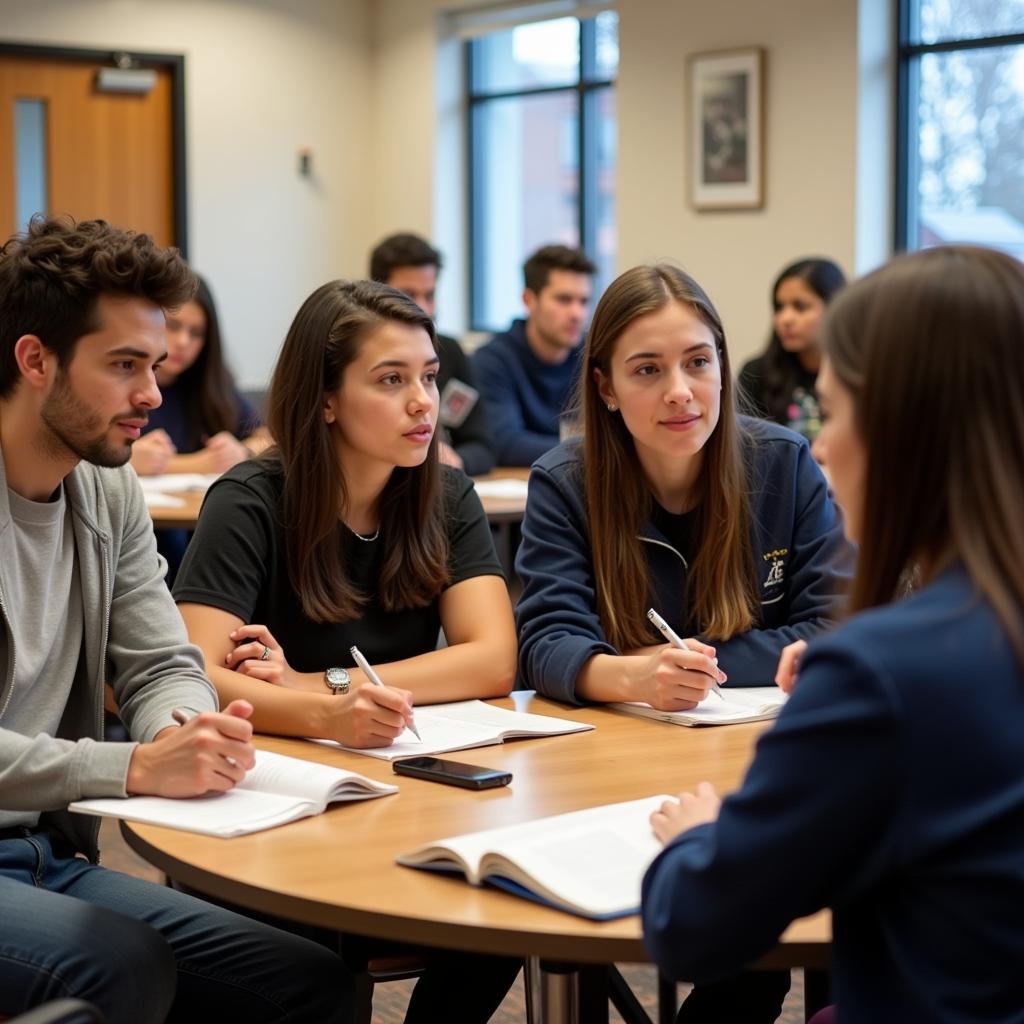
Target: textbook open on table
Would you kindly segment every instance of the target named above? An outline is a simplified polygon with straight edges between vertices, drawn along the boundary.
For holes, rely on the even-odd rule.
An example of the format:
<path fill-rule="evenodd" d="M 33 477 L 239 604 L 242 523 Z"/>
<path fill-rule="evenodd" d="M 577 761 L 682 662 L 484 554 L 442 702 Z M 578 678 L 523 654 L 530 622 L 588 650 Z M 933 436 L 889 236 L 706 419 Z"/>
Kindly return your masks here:
<path fill-rule="evenodd" d="M 635 715 L 686 726 L 705 726 L 735 724 L 765 720 L 776 717 L 787 698 L 785 692 L 775 686 L 728 689 L 723 690 L 724 698 L 711 694 L 695 708 L 684 711 L 663 711 L 641 702 L 614 702 L 607 705 L 613 709 Z"/>
<path fill-rule="evenodd" d="M 331 802 L 362 800 L 398 792 L 398 786 L 379 782 L 347 770 L 265 751 L 256 751 L 256 765 L 236 787 L 228 792 L 190 798 L 167 798 L 151 796 L 132 796 L 125 798 L 95 798 L 76 801 L 69 806 L 69 811 L 119 818 L 222 837 L 243 835 L 323 812 Z"/>
<path fill-rule="evenodd" d="M 552 736 L 594 729 L 593 725 L 559 718 L 518 712 L 492 706 L 478 700 L 418 707 L 415 711 L 416 721 L 422 740 L 418 740 L 408 728 L 389 747 L 369 749 L 341 748 L 360 754 L 390 761 L 403 757 L 447 752 L 502 743 L 505 739 Z"/>
<path fill-rule="evenodd" d="M 642 880 L 645 870 L 662 847 L 650 828 L 649 816 L 669 797 L 660 795 L 623 803 L 602 806 L 445 839 L 419 847 L 396 858 L 399 864 L 431 870 L 464 873 L 468 881 L 478 886 L 487 883 L 525 897 L 593 920 L 609 920 L 639 912 Z"/>

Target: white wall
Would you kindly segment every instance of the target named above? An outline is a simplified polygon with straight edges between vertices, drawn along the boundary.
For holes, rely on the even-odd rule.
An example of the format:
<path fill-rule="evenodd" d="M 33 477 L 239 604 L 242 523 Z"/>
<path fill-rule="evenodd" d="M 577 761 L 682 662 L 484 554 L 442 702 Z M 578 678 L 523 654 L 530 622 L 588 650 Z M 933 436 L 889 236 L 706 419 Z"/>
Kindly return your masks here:
<path fill-rule="evenodd" d="M 703 284 L 722 314 L 735 364 L 765 344 L 770 314 L 768 290 L 777 271 L 798 256 L 825 254 L 852 271 L 855 236 L 856 105 L 857 97 L 856 5 L 844 0 L 720 0 L 715 4 L 627 0 L 621 7 L 619 99 L 619 188 L 620 268 L 664 257 L 674 257 Z M 766 49 L 764 150 L 766 202 L 761 211 L 694 211 L 688 203 L 685 158 L 686 55 L 755 45 Z"/>
<path fill-rule="evenodd" d="M 871 246 L 873 260 L 887 249 L 889 232 L 886 171 L 869 196 L 857 196 L 858 137 L 884 151 L 889 124 L 861 99 L 858 11 L 866 5 L 888 9 L 889 0 L 717 0 L 619 0 L 620 27 L 618 224 L 620 269 L 658 258 L 676 258 L 703 283 L 722 312 L 736 364 L 764 346 L 769 324 L 769 286 L 778 269 L 795 258 L 816 253 L 833 257 L 851 274 L 857 265 L 857 247 Z M 442 11 L 471 4 L 449 0 L 379 0 L 373 5 L 375 151 L 381 161 L 375 183 L 374 221 L 378 235 L 404 226 L 433 236 L 460 267 L 466 232 L 451 196 L 451 175 L 437 173 L 429 189 L 410 169 L 436 170 L 435 136 L 447 131 L 445 117 L 434 114 L 439 85 L 461 74 L 461 54 L 441 49 L 450 66 L 435 67 Z M 686 55 L 753 45 L 766 48 L 766 202 L 762 211 L 695 212 L 686 201 L 684 113 Z M 460 327 L 464 297 L 461 280 L 444 282 L 441 314 Z M 888 42 L 876 42 L 873 59 L 877 63 Z M 892 22 L 877 17 L 870 25 L 883 28 Z"/>
<path fill-rule="evenodd" d="M 218 300 L 233 369 L 243 387 L 263 387 L 291 318 L 303 298 L 326 279 L 364 274 L 373 162 L 368 156 L 370 105 L 369 0 L 31 0 L 0 0 L 0 40 L 185 54 L 186 60 L 186 113 L 190 259 L 209 278 Z M 313 176 L 307 180 L 298 174 L 298 150 L 307 145 L 314 149 Z"/>
<path fill-rule="evenodd" d="M 370 247 L 388 232 L 413 229 L 435 240 L 447 257 L 439 293 L 440 327 L 457 332 L 465 326 L 466 238 L 461 46 L 445 36 L 445 13 L 476 0 L 32 0 L 0 0 L 0 39 L 186 54 L 190 256 L 210 278 L 220 300 L 233 366 L 243 386 L 262 386 L 294 310 L 313 287 L 333 277 L 363 275 Z M 887 0 L 619 0 L 621 51 L 619 83 L 619 268 L 662 257 L 679 259 L 706 286 L 724 317 L 736 364 L 763 346 L 768 325 L 768 285 L 779 268 L 795 257 L 817 253 L 833 256 L 850 272 L 885 257 L 889 232 L 886 40 L 859 39 L 858 31 L 878 34 L 892 24 Z M 694 212 L 687 203 L 684 169 L 684 78 L 688 53 L 759 45 L 766 49 L 766 207 L 756 212 Z M 297 172 L 298 148 L 314 148 L 314 177 L 306 181 Z M 865 67 L 873 71 L 871 93 L 862 87 Z"/>

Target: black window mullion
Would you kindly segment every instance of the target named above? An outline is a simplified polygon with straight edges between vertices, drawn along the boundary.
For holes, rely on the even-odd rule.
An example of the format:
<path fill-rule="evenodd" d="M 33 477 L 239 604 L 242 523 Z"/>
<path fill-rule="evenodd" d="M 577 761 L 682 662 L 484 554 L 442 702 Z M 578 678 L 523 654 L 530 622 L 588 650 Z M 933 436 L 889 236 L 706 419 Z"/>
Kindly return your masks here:
<path fill-rule="evenodd" d="M 900 0 L 897 6 L 897 43 L 900 56 L 897 61 L 896 102 L 896 175 L 894 205 L 895 220 L 894 231 L 894 251 L 899 252 L 907 251 L 909 240 L 909 196 L 911 188 L 910 151 L 912 144 L 911 134 L 916 138 L 916 112 L 911 109 L 909 95 L 910 61 L 902 56 L 911 36 L 912 25 L 916 25 L 916 4 L 911 0 Z"/>
<path fill-rule="evenodd" d="M 578 164 L 577 199 L 578 238 L 579 247 L 585 251 L 589 249 L 589 236 L 588 200 L 593 177 L 589 160 L 590 135 L 586 110 L 586 96 L 583 84 L 593 66 L 593 53 L 595 46 L 595 29 L 593 19 L 580 21 L 579 42 L 579 77 L 577 85 L 577 130 Z"/>

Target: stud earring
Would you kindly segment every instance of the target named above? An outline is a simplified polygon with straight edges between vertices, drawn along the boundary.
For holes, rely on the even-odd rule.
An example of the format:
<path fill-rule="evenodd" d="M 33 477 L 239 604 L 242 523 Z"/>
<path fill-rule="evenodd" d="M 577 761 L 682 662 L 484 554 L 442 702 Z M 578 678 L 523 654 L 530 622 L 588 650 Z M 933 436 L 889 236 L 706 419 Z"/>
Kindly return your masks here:
<path fill-rule="evenodd" d="M 609 412 L 615 412 L 617 409 L 617 405 L 614 403 L 608 403 L 607 408 Z"/>

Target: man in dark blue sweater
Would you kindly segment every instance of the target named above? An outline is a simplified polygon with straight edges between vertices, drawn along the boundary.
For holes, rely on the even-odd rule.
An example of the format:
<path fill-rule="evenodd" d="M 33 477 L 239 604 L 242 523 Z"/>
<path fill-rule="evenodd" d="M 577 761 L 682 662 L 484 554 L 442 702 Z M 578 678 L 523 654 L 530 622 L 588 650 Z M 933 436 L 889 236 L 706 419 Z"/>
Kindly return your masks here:
<path fill-rule="evenodd" d="M 473 355 L 473 366 L 485 400 L 499 465 L 526 467 L 559 442 L 559 421 L 571 394 L 578 367 L 581 342 L 591 296 L 592 277 L 596 268 L 582 251 L 556 244 L 538 249 L 524 264 L 526 320 L 516 319 L 505 333 L 496 334 Z"/>

